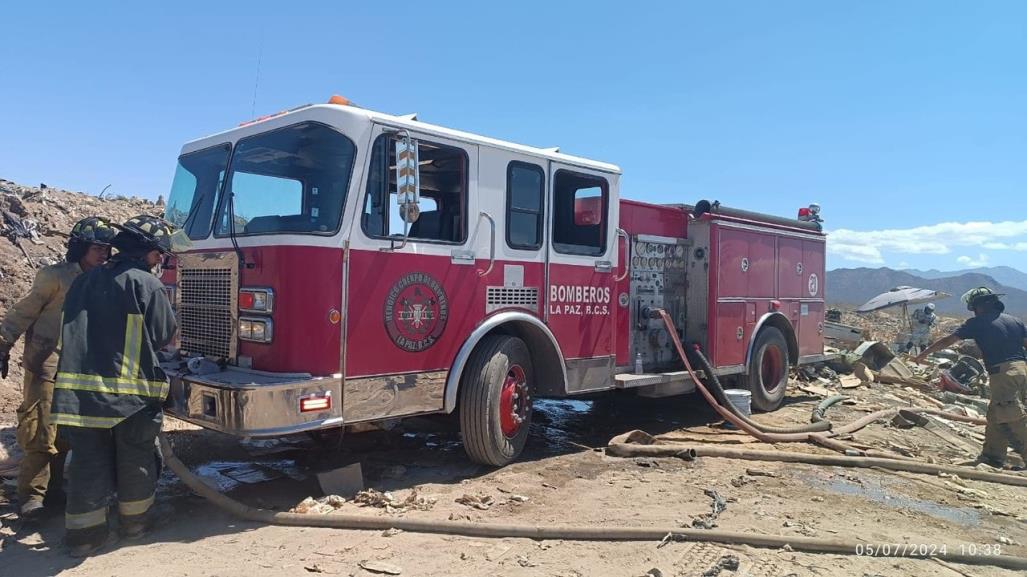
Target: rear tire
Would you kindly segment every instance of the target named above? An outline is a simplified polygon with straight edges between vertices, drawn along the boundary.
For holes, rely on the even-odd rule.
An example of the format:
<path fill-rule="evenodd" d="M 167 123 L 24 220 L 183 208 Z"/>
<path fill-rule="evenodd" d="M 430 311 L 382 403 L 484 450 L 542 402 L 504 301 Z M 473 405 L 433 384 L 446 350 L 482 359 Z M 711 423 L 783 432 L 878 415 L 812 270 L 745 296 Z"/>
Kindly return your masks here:
<path fill-rule="evenodd" d="M 790 370 L 790 363 L 787 340 L 781 330 L 775 327 L 766 327 L 761 330 L 756 338 L 747 376 L 743 380 L 751 393 L 751 402 L 754 409 L 763 412 L 770 412 L 779 408 L 785 396 Z"/>
<path fill-rule="evenodd" d="M 459 394 L 460 423 L 465 451 L 473 462 L 493 466 L 503 466 L 515 460 L 521 453 L 528 437 L 531 420 L 531 394 L 534 378 L 533 366 L 528 348 L 521 339 L 506 335 L 490 335 L 483 338 L 472 354 L 462 376 Z"/>

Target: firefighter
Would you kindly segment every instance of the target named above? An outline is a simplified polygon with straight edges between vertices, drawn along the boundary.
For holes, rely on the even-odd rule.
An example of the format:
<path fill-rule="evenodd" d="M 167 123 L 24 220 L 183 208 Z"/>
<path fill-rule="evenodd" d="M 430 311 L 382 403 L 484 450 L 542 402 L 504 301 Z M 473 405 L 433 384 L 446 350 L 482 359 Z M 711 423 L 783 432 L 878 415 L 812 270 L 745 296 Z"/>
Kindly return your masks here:
<path fill-rule="evenodd" d="M 108 537 L 107 510 L 110 494 L 116 491 L 122 536 L 130 539 L 142 536 L 148 528 L 149 510 L 154 501 L 158 470 L 154 457 L 155 440 L 162 426 L 162 404 L 168 393 L 167 378 L 158 365 L 157 351 L 169 343 L 177 327 L 174 314 L 162 283 L 153 272 L 165 255 L 171 252 L 172 227 L 159 218 L 143 215 L 125 222 L 112 242 L 119 252 L 104 266 L 80 277 L 69 290 L 64 306 L 61 353 L 52 410 L 53 421 L 61 425 L 72 450 L 68 471 L 69 480 L 65 521 L 68 543 L 72 556 L 86 556 L 103 546 Z"/>
<path fill-rule="evenodd" d="M 977 462 L 1000 468 L 1005 465 L 1007 449 L 1011 444 L 1027 464 L 1027 414 L 1024 407 L 1027 394 L 1027 329 L 1022 321 L 1003 312 L 1005 307 L 999 299 L 1001 295 L 985 287 L 972 289 L 963 295 L 962 300 L 975 315 L 966 321 L 951 335 L 943 338 L 931 345 L 916 358 L 916 362 L 923 362 L 929 354 L 948 347 L 964 339 L 974 339 L 983 354 L 990 381 L 991 397 L 986 417 L 987 421 L 984 445 Z"/>
<path fill-rule="evenodd" d="M 937 321 L 937 317 L 935 314 L 935 305 L 929 302 L 925 307 L 914 310 L 911 316 L 911 334 L 909 340 L 905 346 L 904 352 L 907 353 L 915 347 L 919 350 L 923 350 L 930 342 L 930 337 L 931 329 Z"/>
<path fill-rule="evenodd" d="M 75 224 L 69 236 L 65 262 L 39 269 L 29 294 L 12 307 L 0 325 L 0 377 L 7 378 L 11 349 L 20 336 L 25 335 L 23 395 L 23 401 L 17 411 L 17 441 L 24 454 L 18 473 L 16 494 L 20 504 L 20 515 L 28 520 L 43 512 L 43 503 L 58 505 L 62 504 L 61 474 L 67 450 L 64 442 L 58 442 L 56 426 L 48 424 L 57 364 L 56 348 L 60 332 L 60 315 L 66 292 L 79 275 L 105 263 L 110 255 L 110 242 L 117 232 L 104 218 L 88 217 Z"/>

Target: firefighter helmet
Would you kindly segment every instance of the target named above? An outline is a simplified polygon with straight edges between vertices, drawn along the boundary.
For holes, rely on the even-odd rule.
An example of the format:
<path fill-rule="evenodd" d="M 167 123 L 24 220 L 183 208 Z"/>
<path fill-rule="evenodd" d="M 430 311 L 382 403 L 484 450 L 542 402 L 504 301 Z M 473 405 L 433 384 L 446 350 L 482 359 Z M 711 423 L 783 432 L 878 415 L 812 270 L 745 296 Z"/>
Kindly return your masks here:
<path fill-rule="evenodd" d="M 77 222 L 72 229 L 70 235 L 69 243 L 79 242 L 80 243 L 108 246 L 116 235 L 117 231 L 108 220 L 101 217 L 92 216 L 83 219 Z"/>
<path fill-rule="evenodd" d="M 172 254 L 172 237 L 174 233 L 174 228 L 164 220 L 154 216 L 144 214 L 131 218 L 120 226 L 121 234 L 129 235 L 151 250 L 158 250 L 163 253 Z"/>
<path fill-rule="evenodd" d="M 1004 296 L 1004 293 L 996 293 L 989 288 L 985 287 L 979 287 L 970 290 L 963 294 L 961 299 L 966 305 L 968 310 L 973 311 L 975 308 L 975 304 L 979 302 L 983 299 L 992 299 L 997 300 L 999 296 Z"/>

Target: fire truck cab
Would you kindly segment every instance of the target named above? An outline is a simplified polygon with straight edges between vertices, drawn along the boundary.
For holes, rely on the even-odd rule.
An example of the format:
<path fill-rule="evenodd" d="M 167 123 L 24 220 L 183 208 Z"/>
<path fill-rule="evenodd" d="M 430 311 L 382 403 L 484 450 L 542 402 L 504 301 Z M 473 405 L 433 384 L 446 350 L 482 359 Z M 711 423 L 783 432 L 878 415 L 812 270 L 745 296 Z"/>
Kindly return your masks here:
<path fill-rule="evenodd" d="M 701 345 L 721 375 L 733 375 L 752 389 L 755 407 L 771 411 L 781 403 L 791 365 L 823 360 L 825 238 L 817 223 L 728 209 L 715 204 L 661 206 L 619 198 L 619 167 L 544 149 L 518 145 L 360 108 L 334 96 L 328 104 L 303 106 L 188 143 L 183 148 L 164 217 L 191 238 L 191 250 L 178 255 L 163 277 L 179 317 L 179 335 L 163 366 L 171 382 L 169 413 L 194 424 L 240 436 L 271 436 L 381 422 L 417 415 L 458 412 L 466 452 L 476 462 L 501 466 L 516 458 L 527 440 L 533 398 L 574 396 L 624 388 L 648 396 L 682 395 L 695 389 L 675 354 L 667 329 L 650 311 L 667 309 L 685 341 Z"/>

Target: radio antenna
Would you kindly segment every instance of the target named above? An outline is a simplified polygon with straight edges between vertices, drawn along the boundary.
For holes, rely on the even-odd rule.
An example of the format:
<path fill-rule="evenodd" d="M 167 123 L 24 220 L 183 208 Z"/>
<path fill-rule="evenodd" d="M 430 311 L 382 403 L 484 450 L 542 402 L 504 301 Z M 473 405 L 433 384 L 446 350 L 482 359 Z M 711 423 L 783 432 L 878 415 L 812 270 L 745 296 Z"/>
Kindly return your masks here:
<path fill-rule="evenodd" d="M 263 26 L 261 26 L 258 42 L 258 53 L 257 58 L 255 78 L 251 108 L 251 118 L 255 116 L 255 106 L 257 97 L 262 59 L 262 55 L 264 32 Z"/>

